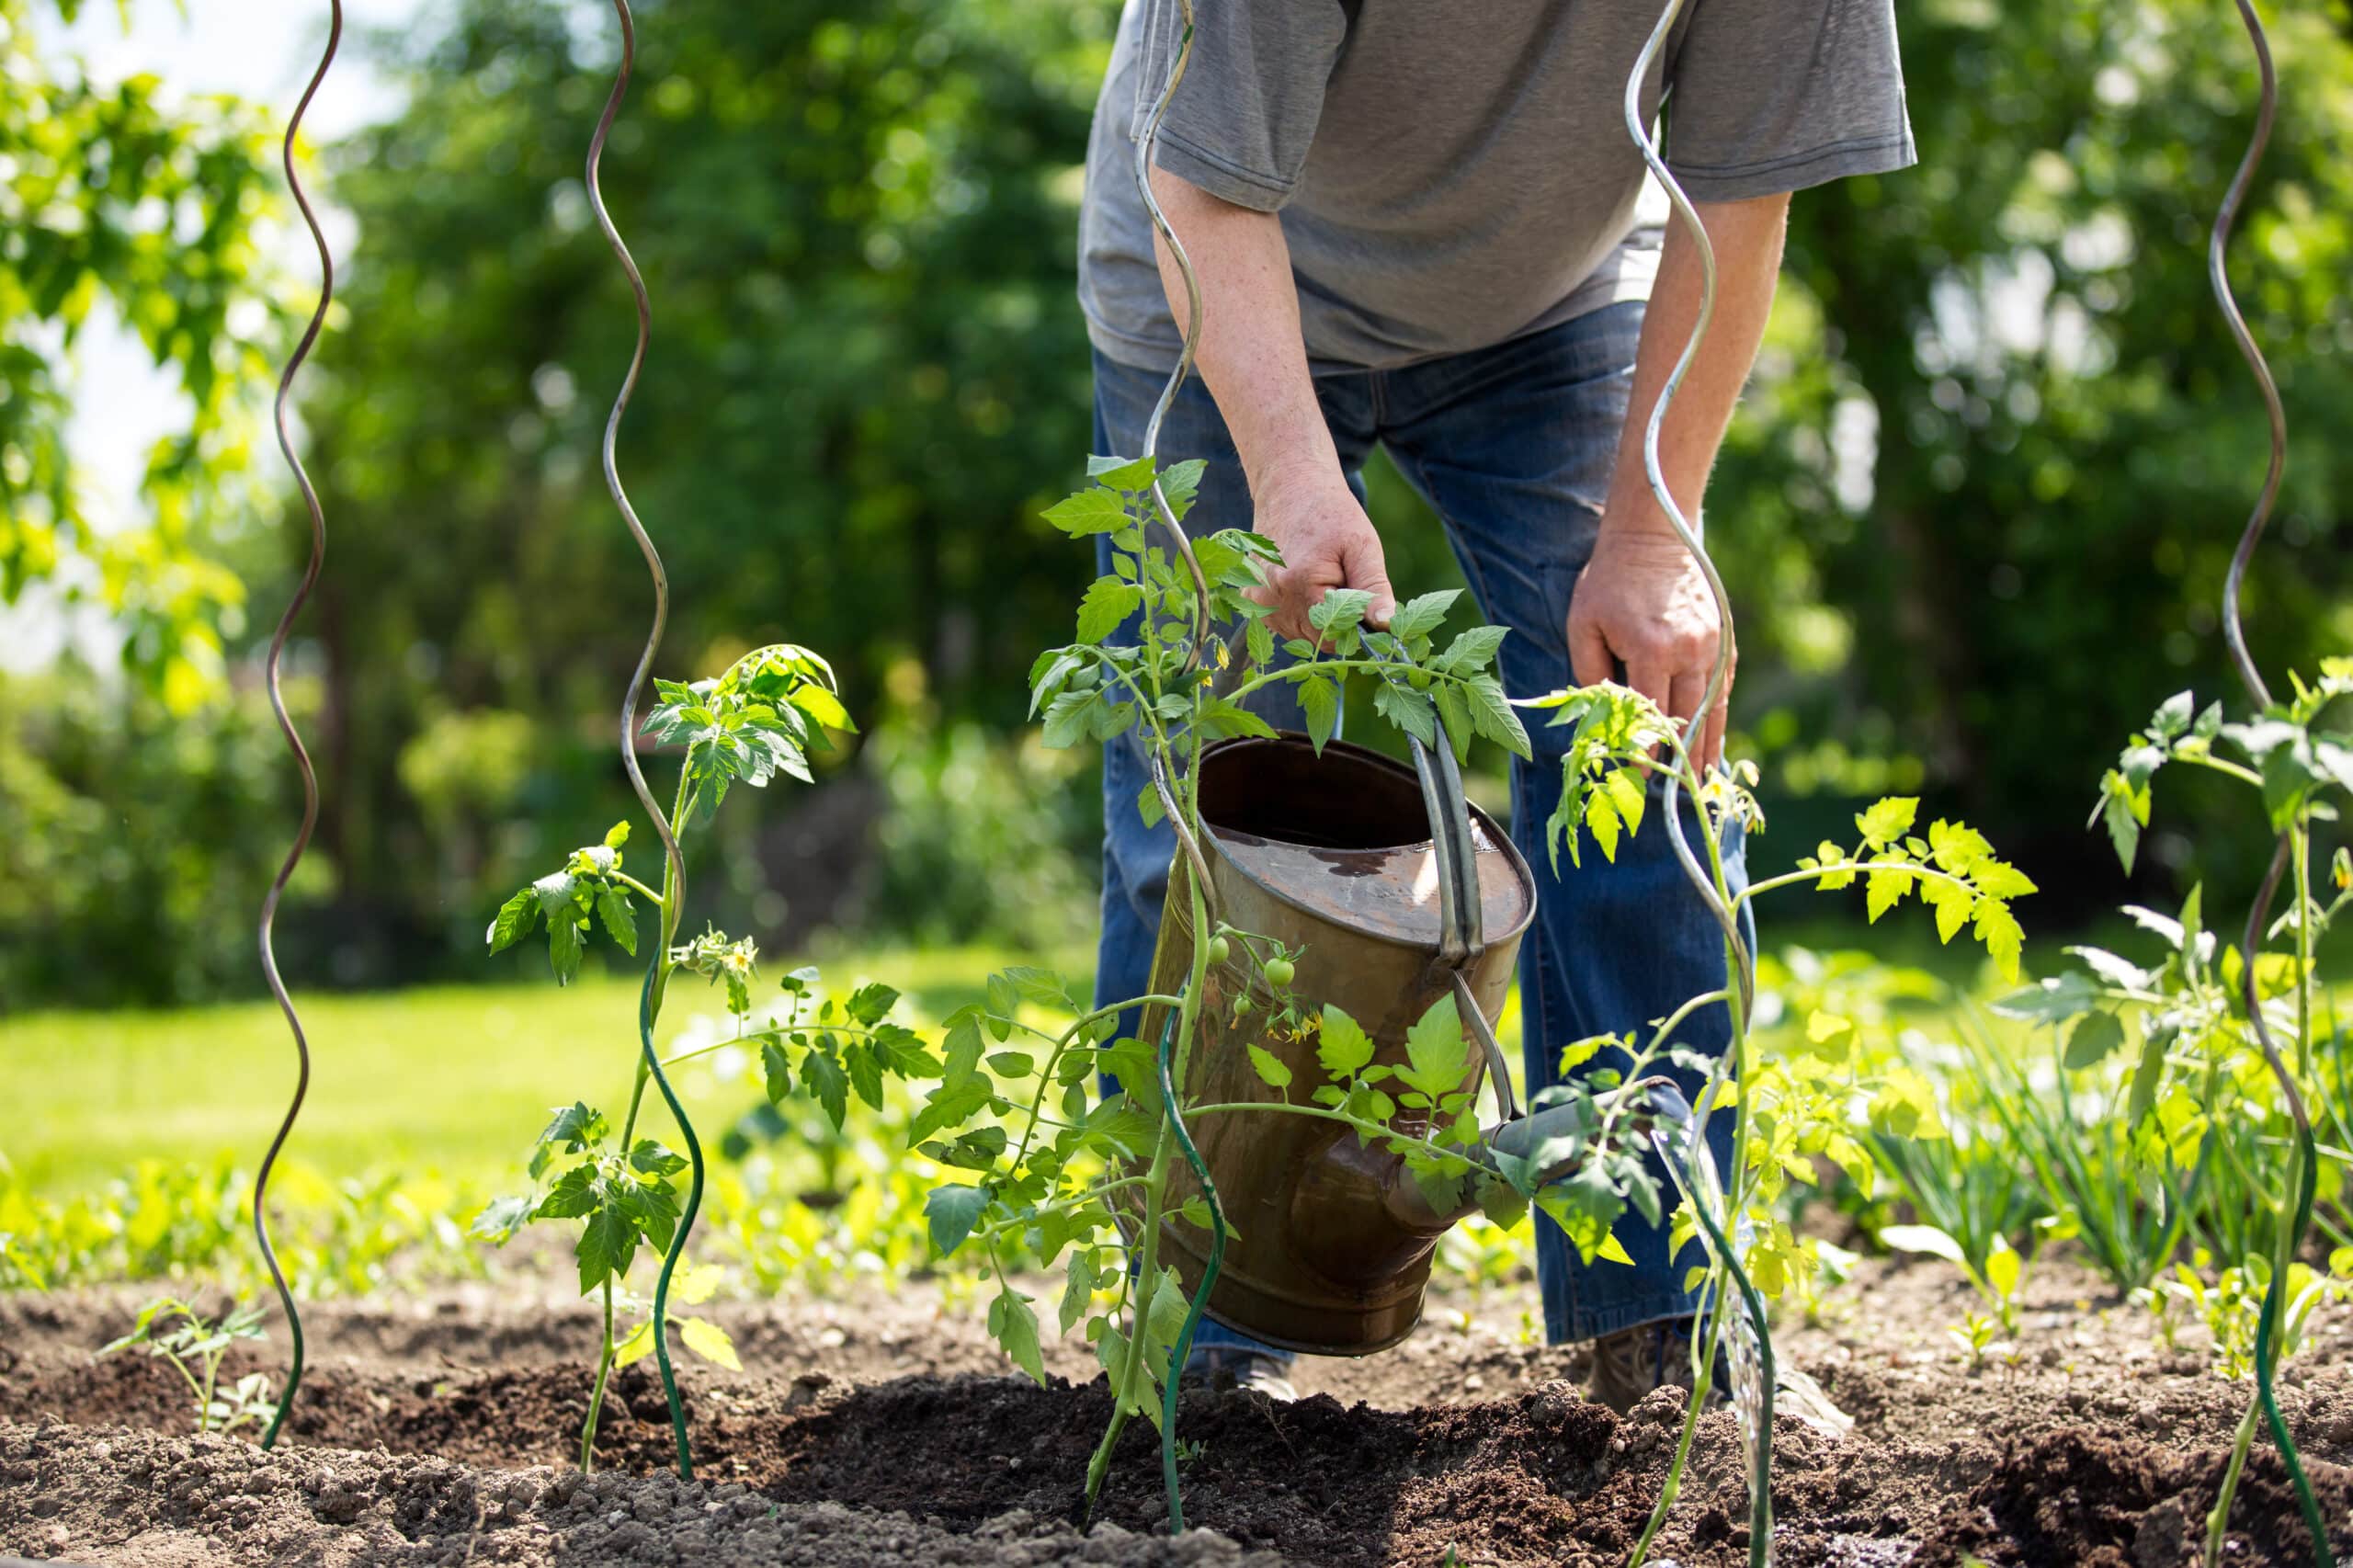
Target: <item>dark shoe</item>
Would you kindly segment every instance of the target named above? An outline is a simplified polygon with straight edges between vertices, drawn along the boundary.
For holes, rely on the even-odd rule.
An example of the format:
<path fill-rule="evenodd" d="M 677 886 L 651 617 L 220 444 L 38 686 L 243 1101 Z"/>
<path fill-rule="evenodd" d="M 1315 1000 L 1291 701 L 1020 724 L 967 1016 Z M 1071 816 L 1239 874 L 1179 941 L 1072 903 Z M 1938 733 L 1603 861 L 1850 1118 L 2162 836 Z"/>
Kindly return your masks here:
<path fill-rule="evenodd" d="M 1691 1387 L 1691 1339 L 1696 1319 L 1667 1319 L 1606 1336 L 1594 1343 L 1594 1367 L 1587 1384 L 1587 1396 L 1624 1416 L 1644 1395 L 1665 1386 Z M 1827 1437 L 1842 1437 L 1853 1426 L 1853 1418 L 1838 1409 L 1813 1378 L 1790 1367 L 1776 1366 L 1775 1414 L 1793 1416 Z M 1728 1407 L 1731 1381 L 1725 1358 L 1720 1351 L 1706 1405 L 1710 1411 Z"/>
<path fill-rule="evenodd" d="M 1586 1386 L 1586 1396 L 1623 1416 L 1645 1395 L 1663 1386 L 1691 1387 L 1691 1335 L 1696 1320 L 1686 1317 L 1646 1324 L 1597 1339 L 1593 1346 L 1594 1363 Z M 1716 1376 L 1711 1378 L 1708 1409 L 1725 1406 L 1728 1379 L 1720 1358 Z"/>
<path fill-rule="evenodd" d="M 1289 1403 L 1297 1400 L 1297 1392 L 1288 1377 L 1290 1359 L 1237 1346 L 1212 1346 L 1197 1349 L 1189 1356 L 1179 1386 L 1218 1392 L 1238 1391 L 1257 1392 L 1275 1402 Z"/>

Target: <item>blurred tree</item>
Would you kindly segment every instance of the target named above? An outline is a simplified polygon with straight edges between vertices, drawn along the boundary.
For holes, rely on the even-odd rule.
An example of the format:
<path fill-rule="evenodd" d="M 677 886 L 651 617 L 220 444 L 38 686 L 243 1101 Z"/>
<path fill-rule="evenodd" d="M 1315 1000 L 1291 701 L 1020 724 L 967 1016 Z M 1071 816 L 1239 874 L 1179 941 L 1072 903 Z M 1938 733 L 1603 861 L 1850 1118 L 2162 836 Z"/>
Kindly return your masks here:
<path fill-rule="evenodd" d="M 0 997 L 12 1011 L 47 1001 L 112 1006 L 159 1006 L 260 989 L 252 936 L 260 895 L 284 852 L 300 796 L 273 719 L 256 689 L 177 714 L 142 687 L 99 678 L 70 660 L 37 676 L 0 676 Z M 309 920 L 280 922 L 280 947 L 308 971 L 325 969 L 324 935 Z M 289 700 L 306 727 L 314 716 L 316 683 L 300 678 L 289 684 Z M 320 869 L 306 862 L 291 891 L 298 903 L 322 892 Z"/>
<path fill-rule="evenodd" d="M 1086 440 L 1086 342 L 1071 296 L 1076 170 L 1110 17 L 1059 0 L 794 0 L 749 7 L 716 0 L 668 0 L 641 8 L 635 79 L 603 162 L 603 189 L 652 289 L 652 356 L 620 436 L 620 470 L 670 569 L 674 610 L 661 673 L 699 675 L 757 642 L 801 641 L 835 658 L 861 712 L 893 658 L 914 653 L 950 708 L 1012 722 L 1023 711 L 1017 680 L 1043 625 L 1063 620 L 1082 565 L 1034 515 L 1079 469 Z M 430 711 L 448 707 L 597 718 L 560 736 L 609 751 L 611 714 L 652 611 L 642 562 L 604 494 L 596 449 L 635 329 L 626 285 L 592 223 L 580 167 L 617 56 L 608 7 L 540 0 L 467 0 L 444 37 L 376 41 L 413 95 L 407 111 L 335 152 L 334 195 L 361 223 L 339 331 L 308 405 L 336 544 L 315 620 L 328 689 L 324 845 L 354 887 L 386 889 L 426 855 L 419 803 L 402 791 L 392 760 Z"/>
<path fill-rule="evenodd" d="M 243 585 L 211 553 L 222 518 L 251 501 L 233 485 L 248 460 L 254 393 L 268 378 L 260 339 L 272 326 L 256 230 L 270 210 L 267 137 L 255 109 L 229 97 L 176 96 L 153 76 L 136 76 L 111 89 L 95 85 L 73 61 L 36 48 L 31 0 L 0 0 L 0 605 L 17 605 L 33 584 L 46 584 L 51 604 L 101 603 L 121 626 L 125 662 L 150 679 L 173 712 L 185 713 L 222 691 L 222 629 L 237 627 Z M 102 301 L 173 377 L 190 405 L 188 423 L 151 452 L 140 493 L 151 515 L 144 527 L 97 528 L 65 443 L 67 363 L 78 334 Z M 58 17 L 71 24 L 82 0 L 53 0 Z"/>
<path fill-rule="evenodd" d="M 1892 177 L 1845 181 L 1796 199 L 1789 248 L 1790 302 L 1711 508 L 1753 633 L 1744 647 L 1745 721 L 1808 759 L 1832 738 L 1918 758 L 1915 771 L 2052 882 L 2106 864 L 2083 895 L 2104 903 L 2115 872 L 2097 836 L 2075 833 L 2112 750 L 2174 689 L 2235 698 L 2216 619 L 2224 568 L 2261 483 L 2268 441 L 2259 396 L 2208 290 L 2206 236 L 2254 125 L 2256 69 L 2234 6 L 2213 0 L 2006 5 L 1992 0 L 1925 0 L 1904 10 L 1904 51 L 1921 166 Z M 2268 19 L 2282 81 L 2279 121 L 2231 251 L 2231 277 L 2284 391 L 2291 434 L 2286 488 L 2245 597 L 2250 641 L 2273 676 L 2353 645 L 2353 449 L 2337 437 L 2353 420 L 2353 19 L 2338 8 L 2276 8 Z M 2234 848 L 2168 835 L 2154 847 L 2177 873 L 2230 867 Z"/>
<path fill-rule="evenodd" d="M 1738 722 L 1766 762 L 1777 835 L 1802 843 L 1852 794 L 1922 789 L 1962 805 L 2055 892 L 2111 903 L 2105 850 L 2078 826 L 2114 744 L 2173 688 L 2231 692 L 2214 616 L 2223 563 L 2260 479 L 2265 437 L 2255 392 L 2206 290 L 2204 235 L 2251 128 L 2255 71 L 2229 0 L 1916 1 L 1902 18 L 1920 168 L 1799 197 L 1781 309 L 1719 476 L 1710 517 L 1745 629 Z M 948 741 L 897 735 L 868 796 L 1003 815 L 1039 780 L 974 758 L 965 724 L 1016 726 L 1029 650 L 1062 637 L 1086 564 L 1033 515 L 1074 479 L 1086 444 L 1086 341 L 1070 289 L 1078 166 L 1113 9 L 1086 0 L 647 0 L 635 80 L 605 161 L 605 187 L 654 296 L 653 355 L 620 439 L 622 471 L 671 567 L 675 610 L 662 672 L 701 674 L 753 642 L 790 637 L 837 658 L 856 713 L 879 713 L 887 676 L 912 669 Z M 401 115 L 332 151 L 332 198 L 359 221 L 337 318 L 304 386 L 333 538 L 328 571 L 294 665 L 315 677 L 327 820 L 313 895 L 334 873 L 348 927 L 301 922 L 357 976 L 411 975 L 480 937 L 483 893 L 622 812 L 612 714 L 652 606 L 638 558 L 602 493 L 596 446 L 634 332 L 627 289 L 589 220 L 580 162 L 617 57 L 605 0 L 463 0 L 429 32 L 373 42 L 411 96 Z M 243 442 L 237 399 L 270 385 L 232 307 L 262 292 L 250 234 L 270 176 L 259 129 L 230 106 L 162 99 L 152 81 L 101 93 L 30 51 L 27 0 L 0 4 L 0 597 L 70 575 L 134 621 L 132 649 L 185 702 L 210 666 L 208 629 L 236 590 L 205 562 Z M 252 824 L 284 831 L 252 716 L 200 715 L 181 744 L 153 701 L 108 706 L 72 670 L 6 693 L 0 818 L 35 824 L 0 869 L 0 985 L 162 996 L 245 974 L 227 947 L 193 968 L 170 958 L 244 922 L 130 871 L 132 851 L 211 897 L 261 885 Z M 2353 419 L 2353 12 L 2341 3 L 2276 17 L 2283 114 L 2232 254 L 2233 276 L 2285 388 L 2292 429 L 2287 493 L 2248 596 L 2249 631 L 2272 671 L 2353 643 L 2352 448 L 2333 437 Z M 158 450 L 152 533 L 98 538 L 78 512 L 62 447 L 62 344 L 107 299 L 191 389 L 192 432 Z M 977 822 L 875 836 L 906 863 L 865 883 L 879 900 L 953 889 L 941 909 L 875 911 L 901 930 L 958 929 L 990 882 L 972 868 L 1036 858 L 1070 823 L 1034 837 Z M 1454 571 L 1434 522 L 1384 468 L 1372 497 L 1400 582 L 1434 588 Z M 761 843 L 722 836 L 715 897 L 816 906 L 816 891 L 764 881 Z M 269 603 L 301 553 L 301 518 L 225 546 Z M 2245 846 L 2153 835 L 2148 875 L 2224 873 Z"/>

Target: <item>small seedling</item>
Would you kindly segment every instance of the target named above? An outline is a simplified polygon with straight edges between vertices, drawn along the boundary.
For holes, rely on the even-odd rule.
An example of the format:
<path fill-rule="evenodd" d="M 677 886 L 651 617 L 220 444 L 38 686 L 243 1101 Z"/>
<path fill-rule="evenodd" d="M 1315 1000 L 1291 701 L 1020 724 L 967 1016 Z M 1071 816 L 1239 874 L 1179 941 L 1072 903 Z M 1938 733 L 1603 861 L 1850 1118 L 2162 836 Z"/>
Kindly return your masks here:
<path fill-rule="evenodd" d="M 266 1423 L 275 1413 L 267 1375 L 256 1372 L 242 1377 L 225 1392 L 219 1387 L 220 1366 L 230 1349 L 240 1341 L 265 1342 L 260 1308 L 241 1303 L 216 1325 L 178 1298 L 158 1298 L 142 1308 L 131 1332 L 105 1346 L 97 1354 L 103 1358 L 139 1346 L 170 1364 L 187 1382 L 195 1401 L 197 1432 L 226 1434 L 247 1423 Z"/>
<path fill-rule="evenodd" d="M 1999 1332 L 1997 1324 L 1991 1315 L 1972 1310 L 1966 1313 L 1961 1324 L 1951 1326 L 1947 1331 L 1966 1351 L 1972 1370 L 1981 1368 L 1986 1351 Z"/>

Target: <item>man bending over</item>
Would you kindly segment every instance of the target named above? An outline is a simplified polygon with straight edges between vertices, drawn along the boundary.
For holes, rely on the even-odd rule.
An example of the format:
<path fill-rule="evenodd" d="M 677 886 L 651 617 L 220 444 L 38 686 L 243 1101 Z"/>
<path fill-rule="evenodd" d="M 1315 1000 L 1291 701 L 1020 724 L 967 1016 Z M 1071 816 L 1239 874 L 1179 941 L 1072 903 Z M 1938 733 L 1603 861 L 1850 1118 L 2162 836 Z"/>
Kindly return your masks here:
<path fill-rule="evenodd" d="M 1394 604 L 1381 541 L 1364 510 L 1361 468 L 1377 443 L 1437 512 L 1485 618 L 1510 630 L 1498 669 L 1518 698 L 1616 677 L 1697 726 L 1695 754 L 1703 767 L 1720 760 L 1726 711 L 1696 712 L 1719 647 L 1719 619 L 1700 574 L 1657 506 L 1644 476 L 1641 433 L 1699 310 L 1700 256 L 1679 225 L 1662 234 L 1621 111 L 1625 81 L 1661 10 L 1659 0 L 1198 0 L 1194 51 L 1157 142 L 1153 188 L 1197 267 L 1205 308 L 1198 366 L 1161 433 L 1164 456 L 1209 460 L 1188 528 L 1251 526 L 1279 545 L 1286 563 L 1271 583 L 1278 636 L 1311 636 L 1306 610 L 1333 586 L 1370 590 L 1376 626 Z M 1790 192 L 1844 176 L 1893 171 L 1913 162 L 1891 0 L 1688 0 L 1645 88 L 1645 112 L 1664 104 L 1665 159 L 1698 208 L 1719 262 L 1713 325 L 1664 427 L 1661 464 L 1677 502 L 1696 520 L 1712 460 L 1757 347 L 1774 294 Z M 1655 826 L 1555 880 L 1540 869 L 1567 730 L 1538 728 L 1534 758 L 1513 767 L 1512 831 L 1541 889 L 1520 972 L 1529 1086 L 1542 1088 L 1565 1042 L 1636 1029 L 1725 981 L 1721 936 Z M 1169 75 L 1182 28 L 1177 0 L 1129 0 L 1093 124 L 1081 233 L 1080 294 L 1094 341 L 1096 451 L 1132 457 L 1179 347 L 1185 289 L 1132 185 L 1133 143 Z M 1635 1262 L 1582 1264 L 1556 1224 L 1538 1216 L 1538 1267 L 1550 1339 L 1597 1342 L 1591 1394 L 1621 1412 L 1662 1381 L 1687 1381 L 1694 1305 L 1663 1230 L 1628 1215 L 1617 1233 Z M 1143 993 L 1171 859 L 1171 830 L 1139 820 L 1142 763 L 1124 744 L 1107 748 L 1100 998 Z M 1288 1356 L 1205 1323 L 1190 1371 L 1287 1392 Z M 1696 1017 L 1681 1044 L 1722 1050 L 1730 1026 L 1722 1006 Z M 1745 882 L 1737 827 L 1725 846 L 1735 890 Z"/>

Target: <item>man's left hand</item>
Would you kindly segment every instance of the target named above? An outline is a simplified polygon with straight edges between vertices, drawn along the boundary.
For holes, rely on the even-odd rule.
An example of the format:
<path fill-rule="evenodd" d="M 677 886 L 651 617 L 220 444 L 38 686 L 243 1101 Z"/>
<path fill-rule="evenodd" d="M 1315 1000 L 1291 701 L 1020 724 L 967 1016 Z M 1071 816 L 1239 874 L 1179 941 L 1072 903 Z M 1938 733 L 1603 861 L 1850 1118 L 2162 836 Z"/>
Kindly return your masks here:
<path fill-rule="evenodd" d="M 1699 566 L 1678 538 L 1662 526 L 1628 526 L 1605 518 L 1594 555 L 1581 574 L 1573 596 L 1566 629 L 1574 676 L 1581 686 L 1616 679 L 1614 662 L 1624 665 L 1625 683 L 1679 722 L 1695 717 L 1720 650 L 1721 625 L 1713 597 Z M 1703 771 L 1721 760 L 1732 679 L 1728 671 L 1724 687 L 1702 722 L 1686 728 L 1686 744 L 1697 767 Z"/>

